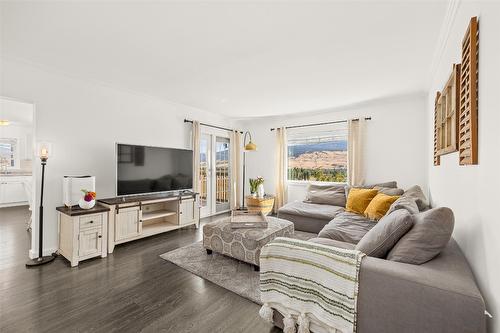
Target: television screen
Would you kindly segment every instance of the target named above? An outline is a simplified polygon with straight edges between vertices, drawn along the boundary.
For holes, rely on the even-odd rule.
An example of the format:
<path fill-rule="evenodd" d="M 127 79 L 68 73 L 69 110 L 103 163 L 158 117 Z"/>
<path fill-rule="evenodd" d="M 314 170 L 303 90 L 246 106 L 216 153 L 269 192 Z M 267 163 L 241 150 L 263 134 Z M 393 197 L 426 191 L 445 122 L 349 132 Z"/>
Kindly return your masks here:
<path fill-rule="evenodd" d="M 117 174 L 117 196 L 140 194 L 192 189 L 193 169 L 193 154 L 192 150 L 143 146 L 122 144 L 117 144 L 116 148 Z"/>

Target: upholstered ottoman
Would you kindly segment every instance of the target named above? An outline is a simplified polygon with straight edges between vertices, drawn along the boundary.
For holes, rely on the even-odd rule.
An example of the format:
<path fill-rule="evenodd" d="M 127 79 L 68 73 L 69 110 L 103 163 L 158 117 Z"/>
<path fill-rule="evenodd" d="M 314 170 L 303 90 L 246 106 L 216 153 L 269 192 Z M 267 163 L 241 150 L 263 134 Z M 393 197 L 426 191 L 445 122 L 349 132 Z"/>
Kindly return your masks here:
<path fill-rule="evenodd" d="M 259 259 L 261 248 L 276 237 L 289 237 L 293 236 L 294 230 L 294 226 L 292 222 L 274 217 L 267 217 L 268 223 L 268 228 L 256 228 L 232 229 L 230 225 L 230 217 L 224 219 L 203 225 L 203 245 L 206 249 L 209 255 L 214 251 L 248 263 L 254 265 L 255 269 L 259 270 Z"/>

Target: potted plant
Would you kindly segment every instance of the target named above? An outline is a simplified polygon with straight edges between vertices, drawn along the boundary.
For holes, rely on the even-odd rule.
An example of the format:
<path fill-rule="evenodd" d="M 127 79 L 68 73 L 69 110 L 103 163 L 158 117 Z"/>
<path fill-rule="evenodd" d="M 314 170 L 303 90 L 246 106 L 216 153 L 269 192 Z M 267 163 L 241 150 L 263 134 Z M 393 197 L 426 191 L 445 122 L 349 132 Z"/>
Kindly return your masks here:
<path fill-rule="evenodd" d="M 254 179 L 250 178 L 249 180 L 251 196 L 255 197 L 257 192 L 258 182 L 257 184 L 257 179 Z"/>
<path fill-rule="evenodd" d="M 85 209 L 90 209 L 94 207 L 96 202 L 95 203 L 96 193 L 94 192 L 83 189 L 81 190 L 84 194 L 83 197 L 79 200 L 79 204 L 80 208 Z"/>
<path fill-rule="evenodd" d="M 264 196 L 264 178 L 259 176 L 260 177 L 258 177 L 254 179 L 249 179 L 250 185 L 250 191 L 252 196 L 255 197 L 263 198 Z"/>

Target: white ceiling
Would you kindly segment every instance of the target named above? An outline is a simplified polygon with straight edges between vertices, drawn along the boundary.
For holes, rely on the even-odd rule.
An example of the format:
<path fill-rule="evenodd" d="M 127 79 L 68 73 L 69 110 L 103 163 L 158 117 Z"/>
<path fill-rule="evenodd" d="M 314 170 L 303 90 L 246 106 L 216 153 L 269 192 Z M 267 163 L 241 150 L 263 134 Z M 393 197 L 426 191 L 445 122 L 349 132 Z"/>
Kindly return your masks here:
<path fill-rule="evenodd" d="M 331 108 L 367 100 L 425 90 L 432 59 L 447 6 L 445 1 L 397 1 L 273 2 L 154 2 L 94 2 L 71 2 L 2 3 L 3 55 L 27 61 L 82 78 L 101 81 L 109 84 L 234 117 L 275 115 Z"/>

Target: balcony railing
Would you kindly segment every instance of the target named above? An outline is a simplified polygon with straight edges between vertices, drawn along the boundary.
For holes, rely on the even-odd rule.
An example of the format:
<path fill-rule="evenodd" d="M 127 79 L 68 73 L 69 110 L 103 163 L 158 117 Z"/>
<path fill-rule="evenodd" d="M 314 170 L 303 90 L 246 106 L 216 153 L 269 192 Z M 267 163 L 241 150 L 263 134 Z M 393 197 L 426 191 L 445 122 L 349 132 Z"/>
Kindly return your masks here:
<path fill-rule="evenodd" d="M 229 167 L 227 161 L 221 161 L 216 163 L 216 167 L 215 172 L 216 172 L 215 183 L 215 196 L 216 204 L 220 204 L 229 203 L 230 197 L 230 182 Z M 205 207 L 208 193 L 207 184 L 208 181 L 207 176 L 207 167 L 206 163 L 202 162 L 200 166 L 200 193 L 201 205 Z"/>

